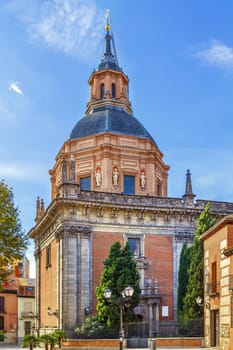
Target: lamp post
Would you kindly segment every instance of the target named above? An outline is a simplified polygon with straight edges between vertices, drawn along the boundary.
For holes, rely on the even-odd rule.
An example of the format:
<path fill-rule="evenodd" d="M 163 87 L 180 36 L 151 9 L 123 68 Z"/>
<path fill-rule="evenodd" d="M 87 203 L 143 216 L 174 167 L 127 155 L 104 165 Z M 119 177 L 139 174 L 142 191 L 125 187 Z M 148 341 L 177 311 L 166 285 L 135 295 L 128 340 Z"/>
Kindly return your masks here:
<path fill-rule="evenodd" d="M 202 302 L 202 299 L 199 295 L 196 299 L 196 304 L 197 302 L 198 306 L 204 306 L 208 309 L 210 309 L 210 305 L 209 300 L 205 302 Z"/>
<path fill-rule="evenodd" d="M 119 350 L 123 350 L 123 340 L 124 336 L 123 323 L 123 312 L 124 306 L 126 306 L 127 302 L 133 295 L 134 291 L 133 287 L 129 286 L 128 286 L 121 292 L 118 300 L 112 302 L 119 305 L 120 315 L 120 320 L 119 339 Z M 104 291 L 104 297 L 111 302 L 111 298 L 112 292 L 109 288 L 106 288 Z"/>

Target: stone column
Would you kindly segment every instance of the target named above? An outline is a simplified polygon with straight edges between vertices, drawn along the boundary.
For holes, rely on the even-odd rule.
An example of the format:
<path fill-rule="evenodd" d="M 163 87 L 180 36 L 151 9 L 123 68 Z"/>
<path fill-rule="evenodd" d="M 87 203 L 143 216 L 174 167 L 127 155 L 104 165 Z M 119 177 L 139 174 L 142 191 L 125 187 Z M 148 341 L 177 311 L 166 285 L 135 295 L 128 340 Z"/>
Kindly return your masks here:
<path fill-rule="evenodd" d="M 61 233 L 62 245 L 62 265 L 59 270 L 63 272 L 62 287 L 62 319 L 63 328 L 69 337 L 74 337 L 74 329 L 81 324 L 84 318 L 85 307 L 91 303 L 91 288 L 92 284 L 91 277 L 92 273 L 91 272 L 91 233 L 89 228 L 73 225 L 74 226 L 64 225 L 62 235 Z"/>
<path fill-rule="evenodd" d="M 156 302 L 155 305 L 155 331 L 156 335 L 159 334 L 160 330 L 159 314 L 159 304 L 160 306 L 159 302 Z"/>
<path fill-rule="evenodd" d="M 40 335 L 40 329 L 39 331 L 40 323 L 40 318 L 41 320 L 40 311 L 40 285 L 41 267 L 41 253 L 39 248 L 37 247 L 35 250 L 34 254 L 35 256 L 36 272 L 35 287 L 35 302 L 36 300 L 35 307 L 35 312 L 37 316 L 35 320 L 35 333 L 38 338 Z"/>
<path fill-rule="evenodd" d="M 150 338 L 154 335 L 152 334 L 153 332 L 153 306 L 152 302 L 149 301 L 148 307 L 148 311 L 149 325 L 149 336 Z"/>

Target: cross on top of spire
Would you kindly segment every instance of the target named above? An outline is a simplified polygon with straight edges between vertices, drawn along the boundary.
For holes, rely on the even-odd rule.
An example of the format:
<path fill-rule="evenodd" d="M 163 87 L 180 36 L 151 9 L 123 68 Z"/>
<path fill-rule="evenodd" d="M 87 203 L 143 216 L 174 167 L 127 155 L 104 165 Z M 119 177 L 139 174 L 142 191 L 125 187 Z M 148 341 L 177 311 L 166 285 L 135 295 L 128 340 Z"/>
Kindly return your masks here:
<path fill-rule="evenodd" d="M 108 8 L 105 13 L 106 21 L 105 29 L 109 31 L 110 29 L 109 19 L 110 15 L 110 11 Z"/>

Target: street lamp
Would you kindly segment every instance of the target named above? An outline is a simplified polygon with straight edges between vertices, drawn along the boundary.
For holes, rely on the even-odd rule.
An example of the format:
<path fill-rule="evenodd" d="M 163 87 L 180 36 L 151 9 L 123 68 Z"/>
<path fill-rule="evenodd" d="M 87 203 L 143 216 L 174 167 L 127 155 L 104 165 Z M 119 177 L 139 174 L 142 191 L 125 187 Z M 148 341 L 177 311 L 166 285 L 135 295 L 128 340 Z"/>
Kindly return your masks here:
<path fill-rule="evenodd" d="M 124 335 L 123 324 L 123 312 L 124 306 L 127 306 L 127 301 L 132 297 L 134 292 L 134 288 L 130 286 L 127 286 L 121 293 L 120 291 L 120 296 L 118 300 L 116 301 L 112 301 L 112 303 L 115 303 L 119 305 L 120 313 L 120 321 L 119 340 L 119 350 L 123 350 L 123 339 Z M 107 287 L 104 291 L 104 295 L 105 299 L 110 301 L 111 303 L 110 297 L 111 299 L 112 291 L 108 288 Z"/>
<path fill-rule="evenodd" d="M 210 309 L 210 305 L 209 301 L 207 301 L 203 303 L 202 304 L 202 299 L 199 295 L 196 299 L 196 304 L 197 302 L 198 306 L 204 306 L 208 309 Z"/>

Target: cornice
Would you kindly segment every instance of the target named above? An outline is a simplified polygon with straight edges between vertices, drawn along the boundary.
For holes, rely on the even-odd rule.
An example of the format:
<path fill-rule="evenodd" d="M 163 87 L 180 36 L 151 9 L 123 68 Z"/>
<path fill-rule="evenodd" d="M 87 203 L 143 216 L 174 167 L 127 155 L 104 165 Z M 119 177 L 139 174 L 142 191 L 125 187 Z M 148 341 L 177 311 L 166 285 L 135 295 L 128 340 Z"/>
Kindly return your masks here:
<path fill-rule="evenodd" d="M 227 248 L 223 250 L 223 254 L 228 257 L 229 256 L 233 255 L 233 246 L 229 247 L 231 248 Z"/>
<path fill-rule="evenodd" d="M 57 198 L 53 201 L 47 209 L 44 215 L 33 229 L 29 233 L 30 237 L 38 240 L 41 234 L 46 233 L 47 236 L 57 231 L 67 223 L 71 225 L 68 231 L 72 232 L 72 226 L 83 228 L 82 224 L 87 223 L 90 227 L 96 224 L 111 225 L 143 225 L 146 227 L 154 227 L 163 226 L 176 228 L 176 227 L 192 229 L 195 228 L 197 219 L 207 202 L 198 200 L 192 207 L 187 207 L 182 199 L 177 198 L 142 196 L 132 196 L 105 192 L 83 191 L 74 198 L 67 197 Z M 233 203 L 217 202 L 210 202 L 213 215 L 220 218 L 226 215 L 228 210 L 233 210 Z"/>

